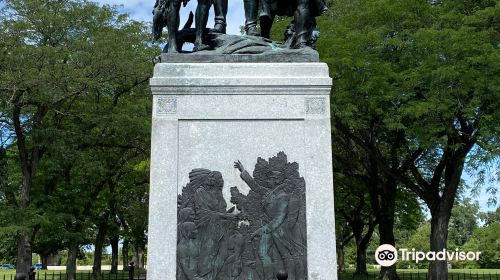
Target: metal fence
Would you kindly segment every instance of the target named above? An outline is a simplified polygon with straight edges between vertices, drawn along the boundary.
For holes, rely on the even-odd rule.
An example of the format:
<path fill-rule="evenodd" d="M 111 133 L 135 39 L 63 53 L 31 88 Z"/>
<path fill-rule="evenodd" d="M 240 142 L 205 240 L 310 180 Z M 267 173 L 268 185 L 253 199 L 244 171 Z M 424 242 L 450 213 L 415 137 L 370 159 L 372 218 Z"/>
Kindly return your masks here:
<path fill-rule="evenodd" d="M 73 279 L 78 280 L 146 280 L 146 271 L 138 271 L 130 270 L 128 271 L 121 271 L 114 273 L 107 271 L 102 272 L 98 278 L 94 277 L 91 272 L 79 272 L 75 274 Z M 500 280 L 500 274 L 497 272 L 489 272 L 471 271 L 465 272 L 449 272 L 448 276 L 448 280 Z M 65 272 L 37 271 L 26 280 L 66 280 L 70 278 Z M 378 277 L 378 273 L 372 272 L 365 275 L 354 275 L 351 273 L 338 273 L 338 280 L 376 280 Z M 400 280 L 427 280 L 428 276 L 426 272 L 398 272 L 398 276 Z M 0 276 L 0 280 L 16 280 L 13 274 L 8 275 L 4 274 L 3 276 Z M 287 278 L 277 276 L 277 279 L 285 279 Z"/>
<path fill-rule="evenodd" d="M 465 271 L 461 272 L 448 272 L 448 280 L 500 280 L 500 273 L 496 272 Z M 338 280 L 374 280 L 378 278 L 378 273 L 372 273 L 374 272 L 364 275 L 354 275 L 351 273 L 338 273 Z M 428 274 L 424 272 L 417 272 L 398 272 L 398 276 L 400 280 L 428 280 Z"/>
<path fill-rule="evenodd" d="M 94 277 L 91 272 L 79 272 L 74 275 L 73 279 L 78 280 L 146 280 L 146 272 L 136 271 L 138 272 L 130 271 L 121 271 L 116 273 L 104 272 L 98 277 Z M 27 280 L 66 280 L 71 279 L 67 273 L 63 272 L 37 271 L 35 273 L 29 276 Z M 9 275 L 0 276 L 0 280 L 16 280 L 14 274 Z"/>

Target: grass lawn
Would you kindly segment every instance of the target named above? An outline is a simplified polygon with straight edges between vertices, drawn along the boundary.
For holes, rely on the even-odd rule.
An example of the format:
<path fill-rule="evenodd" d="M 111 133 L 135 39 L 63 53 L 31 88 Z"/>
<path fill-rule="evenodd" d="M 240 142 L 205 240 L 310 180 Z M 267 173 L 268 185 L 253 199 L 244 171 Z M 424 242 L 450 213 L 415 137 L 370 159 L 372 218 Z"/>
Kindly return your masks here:
<path fill-rule="evenodd" d="M 52 271 L 38 270 L 36 275 L 36 279 L 45 280 L 66 280 L 67 278 L 64 271 Z M 110 274 L 109 271 L 103 271 L 101 280 L 128 280 L 128 272 L 124 271 L 120 271 L 116 274 Z M 0 280 L 14 280 L 15 270 L 0 270 Z M 91 279 L 91 271 L 78 271 L 76 277 L 77 280 L 87 280 Z M 145 272 L 140 273 L 141 277 L 137 278 L 137 273 L 136 271 L 134 279 L 144 279 Z"/>
<path fill-rule="evenodd" d="M 448 279 L 451 280 L 500 280 L 500 269 L 450 269 Z M 398 274 L 401 280 L 426 280 L 427 269 L 398 269 Z M 339 280 L 352 280 L 375 279 L 378 274 L 378 270 L 369 270 L 369 276 L 353 276 L 353 270 L 349 270 L 343 273 L 339 273 Z"/>

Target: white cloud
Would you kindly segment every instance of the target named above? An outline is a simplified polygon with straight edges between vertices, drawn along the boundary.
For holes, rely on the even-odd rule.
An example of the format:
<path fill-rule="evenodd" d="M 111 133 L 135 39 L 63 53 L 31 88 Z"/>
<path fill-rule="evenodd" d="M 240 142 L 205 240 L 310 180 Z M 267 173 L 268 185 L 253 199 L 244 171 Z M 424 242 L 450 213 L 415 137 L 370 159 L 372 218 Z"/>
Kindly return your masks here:
<path fill-rule="evenodd" d="M 152 22 L 152 12 L 155 1 L 153 0 L 98 0 L 95 2 L 102 4 L 117 5 L 121 6 L 120 11 L 130 14 L 130 17 L 135 20 L 148 22 Z M 244 25 L 245 19 L 243 5 L 243 0 L 229 0 L 227 20 L 227 33 L 232 34 L 240 34 L 240 26 Z M 181 22 L 180 26 L 182 27 L 186 21 L 190 11 L 195 12 L 197 3 L 197 0 L 190 0 L 187 6 L 181 8 Z M 213 9 L 211 9 L 208 27 L 212 27 L 214 23 Z"/>

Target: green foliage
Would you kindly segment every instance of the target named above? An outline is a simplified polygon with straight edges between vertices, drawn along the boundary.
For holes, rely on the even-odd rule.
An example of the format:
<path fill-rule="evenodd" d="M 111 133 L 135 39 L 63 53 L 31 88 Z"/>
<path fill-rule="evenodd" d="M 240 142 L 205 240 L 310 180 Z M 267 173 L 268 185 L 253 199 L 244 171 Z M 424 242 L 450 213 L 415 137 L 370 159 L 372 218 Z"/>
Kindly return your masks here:
<path fill-rule="evenodd" d="M 0 235 L 0 263 L 7 263 L 14 264 L 15 266 L 16 260 L 16 243 L 14 234 L 12 234 L 12 232 L 3 231 Z"/>
<path fill-rule="evenodd" d="M 480 268 L 491 268 L 500 269 L 500 222 L 495 222 L 487 226 L 476 229 L 473 234 L 469 241 L 463 246 L 464 250 L 471 251 L 481 252 L 481 254 L 478 263 Z"/>
<path fill-rule="evenodd" d="M 31 0 L 9 0 L 1 11 L 0 30 L 2 37 L 0 44 L 0 107 L 2 132 L 15 132 L 13 121 L 20 120 L 20 129 L 10 141 L 9 151 L 14 155 L 9 160 L 9 182 L 5 196 L 12 194 L 13 199 L 0 201 L 1 215 L 8 218 L 0 221 L 0 232 L 23 232 L 35 237 L 33 249 L 39 253 L 51 253 L 67 247 L 75 240 L 82 245 L 92 242 L 95 234 L 95 221 L 104 216 L 116 218 L 117 212 L 127 212 L 128 204 L 124 206 L 116 202 L 146 198 L 148 166 L 151 101 L 147 83 L 152 71 L 151 59 L 158 50 L 148 45 L 149 31 L 144 23 L 133 21 L 113 8 L 82 0 L 40 2 Z M 29 183 L 22 187 L 31 195 L 27 207 L 21 208 L 18 203 L 24 195 L 17 186 L 27 178 Z M 24 153 L 19 143 L 26 140 L 27 160 L 21 158 Z M 21 172 L 27 165 L 29 172 Z M 147 219 L 142 210 L 141 217 Z M 110 224 L 118 223 L 111 219 Z"/>
<path fill-rule="evenodd" d="M 497 222 L 500 222 L 500 207 L 496 207 L 498 208 L 494 211 L 487 212 L 483 212 L 479 213 L 479 216 L 485 226 L 487 226 Z"/>
<path fill-rule="evenodd" d="M 334 112 L 355 128 L 366 128 L 366 121 L 373 120 L 386 127 L 390 131 L 404 129 L 410 137 L 425 147 L 433 147 L 446 144 L 446 132 L 460 117 L 469 122 L 481 119 L 481 142 L 499 145 L 491 140 L 498 134 L 498 127 L 493 124 L 499 113 L 493 107 L 498 104 L 499 71 L 498 48 L 494 39 L 493 10 L 499 9 L 498 5 L 480 10 L 469 16 L 461 14 L 440 5 L 433 5 L 424 1 L 407 0 L 403 1 L 380 1 L 360 1 L 357 7 L 331 24 L 328 20 L 320 18 L 320 27 L 323 33 L 332 34 L 319 41 L 319 49 L 325 61 L 330 63 L 333 75 L 336 79 L 333 100 Z M 465 24 L 453 25 L 454 21 L 465 21 Z"/>
<path fill-rule="evenodd" d="M 395 236 L 397 244 L 403 243 L 409 240 L 417 230 L 424 222 L 424 215 L 421 208 L 420 204 L 415 194 L 405 189 L 401 188 L 402 189 L 398 189 L 398 193 L 396 198 L 395 221 Z"/>
<path fill-rule="evenodd" d="M 456 203 L 452 210 L 452 213 L 449 225 L 449 243 L 456 246 L 460 247 L 466 243 L 472 235 L 475 229 L 478 227 L 477 223 L 478 217 L 479 207 L 478 202 L 472 203 L 470 199 L 466 198 L 461 201 L 454 202 Z"/>
<path fill-rule="evenodd" d="M 405 242 L 399 243 L 398 248 L 405 248 L 410 250 L 414 249 L 417 251 L 421 251 L 426 252 L 430 251 L 429 238 L 431 231 L 431 227 L 430 223 L 426 222 L 421 225 L 414 233 L 409 240 Z M 417 264 L 413 261 L 398 261 L 398 268 L 427 268 L 429 264 L 428 261 L 422 261 Z"/>
<path fill-rule="evenodd" d="M 499 133 L 500 77 L 500 36 L 498 28 L 500 5 L 497 1 L 430 1 L 410 0 L 394 1 L 384 0 L 362 1 L 331 1 L 330 12 L 317 20 L 322 36 L 318 42 L 318 49 L 322 60 L 329 65 L 334 86 L 331 99 L 334 139 L 345 138 L 345 141 L 334 141 L 339 149 L 363 153 L 372 160 L 362 165 L 369 172 L 380 174 L 382 184 L 394 181 L 418 195 L 430 210 L 432 215 L 446 221 L 461 183 L 460 177 L 466 161 L 473 173 L 480 174 L 485 169 L 496 170 L 500 153 L 498 137 Z M 452 231 L 449 236 L 456 242 L 463 244 L 475 228 L 475 223 L 464 225 L 476 215 L 473 211 L 462 217 L 458 212 L 452 220 Z M 429 250 L 430 224 L 413 234 L 411 230 L 406 233 L 398 232 L 399 244 L 418 247 L 423 250 Z M 353 152 L 352 160 L 358 159 L 357 154 Z M 467 211 L 461 208 L 454 212 Z"/>
<path fill-rule="evenodd" d="M 495 121 L 499 119 L 497 107 L 499 98 L 500 56 L 497 43 L 498 32 L 495 28 L 499 6 L 495 1 L 482 3 L 473 9 L 470 14 L 463 14 L 453 5 L 432 4 L 424 1 L 381 1 L 360 1 L 355 8 L 336 19 L 325 17 L 319 19 L 320 30 L 328 35 L 320 39 L 318 47 L 324 61 L 328 62 L 335 80 L 332 102 L 334 116 L 354 129 L 368 129 L 373 122 L 379 130 L 384 129 L 387 133 L 404 132 L 408 148 L 412 150 L 417 146 L 429 150 L 426 162 L 432 166 L 438 163 L 429 159 L 437 158 L 445 147 L 456 149 L 459 144 L 451 139 L 461 134 L 460 129 L 471 128 L 470 135 L 478 144 L 477 154 L 483 152 L 484 157 L 498 154 L 498 127 Z"/>

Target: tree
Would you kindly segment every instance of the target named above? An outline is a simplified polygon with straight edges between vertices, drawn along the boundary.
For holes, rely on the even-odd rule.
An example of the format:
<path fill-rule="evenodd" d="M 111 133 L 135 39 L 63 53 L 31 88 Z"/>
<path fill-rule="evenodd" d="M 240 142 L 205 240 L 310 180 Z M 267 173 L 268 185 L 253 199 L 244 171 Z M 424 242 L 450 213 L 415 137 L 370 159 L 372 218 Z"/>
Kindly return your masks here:
<path fill-rule="evenodd" d="M 334 130 L 338 135 L 336 142 L 343 146 L 354 154 L 347 160 L 356 159 L 364 170 L 362 175 L 366 183 L 372 209 L 377 218 L 380 243 L 395 245 L 394 227 L 395 219 L 396 195 L 398 191 L 398 182 L 384 175 L 379 158 L 385 156 L 390 163 L 393 170 L 399 169 L 403 160 L 398 153 L 402 143 L 398 139 L 398 133 L 386 133 L 381 125 L 381 116 L 376 116 L 385 112 L 379 105 L 367 100 L 370 96 L 366 92 L 370 88 L 360 88 L 366 80 L 372 79 L 375 83 L 390 74 L 387 64 L 362 48 L 371 42 L 365 35 L 367 30 L 360 30 L 350 31 L 351 26 L 357 26 L 349 20 L 359 17 L 352 12 L 341 16 L 332 23 L 329 19 L 318 19 L 322 31 L 330 36 L 319 41 L 318 48 L 324 61 L 328 62 L 333 76 L 335 80 L 332 98 L 332 114 Z M 397 278 L 395 266 L 381 269 L 381 278 L 385 275 L 391 279 Z M 364 60 L 375 60 L 379 68 L 363 69 Z M 387 95 L 392 92 L 388 85 L 380 84 L 387 91 Z M 388 97 L 382 95 L 381 100 Z"/>
<path fill-rule="evenodd" d="M 47 269 L 49 256 L 56 254 L 61 250 L 64 249 L 63 237 L 63 233 L 60 229 L 60 225 L 56 219 L 62 217 L 56 214 L 49 217 L 53 220 L 40 220 L 40 229 L 37 233 L 33 241 L 33 252 L 40 254 L 40 261 L 42 265 L 42 269 Z M 48 218 L 50 215 L 44 215 L 43 218 Z"/>
<path fill-rule="evenodd" d="M 500 99 L 498 32 L 495 26 L 499 5 L 494 1 L 474 1 L 465 3 L 461 1 L 433 2 L 407 0 L 403 1 L 381 1 L 360 1 L 352 12 L 331 23 L 322 27 L 323 34 L 331 32 L 332 36 L 318 45 L 324 60 L 330 64 L 335 87 L 332 102 L 335 125 L 354 142 L 365 150 L 372 161 L 370 165 L 375 171 L 383 174 L 383 186 L 390 182 L 403 185 L 418 195 L 430 210 L 432 216 L 430 241 L 432 251 L 440 251 L 447 246 L 448 225 L 464 165 L 468 159 L 480 164 L 488 164 L 498 156 L 498 103 Z M 447 279 L 446 261 L 436 261 L 431 263 L 429 270 L 430 279 Z M 392 203 L 383 207 L 391 209 Z M 381 226 L 386 223 L 379 221 Z"/>
<path fill-rule="evenodd" d="M 378 222 L 376 216 L 371 207 L 369 190 L 371 181 L 369 176 L 363 166 L 366 159 L 356 148 L 350 141 L 337 136 L 338 134 L 333 132 L 333 141 L 335 145 L 333 149 L 335 197 L 336 218 L 340 221 L 336 224 L 342 226 L 338 238 L 340 242 L 340 251 L 343 262 L 345 244 L 353 237 L 356 245 L 356 264 L 355 275 L 367 275 L 367 250 L 371 239 Z"/>
<path fill-rule="evenodd" d="M 481 252 L 478 262 L 480 268 L 500 269 L 500 244 L 499 240 L 500 224 L 499 222 L 495 222 L 489 225 L 475 230 L 470 240 L 464 245 L 464 249 L 468 251 Z"/>
<path fill-rule="evenodd" d="M 70 247 L 68 267 L 74 270 L 78 246 L 86 244 L 91 237 L 95 247 L 93 273 L 95 277 L 99 277 L 102 260 L 102 249 L 107 243 L 107 237 L 112 235 L 116 239 L 118 235 L 116 222 L 122 208 L 118 206 L 121 199 L 125 199 L 129 193 L 125 189 L 132 188 L 137 189 L 135 183 L 128 178 L 143 176 L 146 171 L 135 168 L 150 154 L 148 148 L 150 128 L 149 124 L 150 114 L 150 100 L 145 84 L 117 98 L 113 95 L 99 97 L 99 102 L 89 100 L 75 103 L 82 106 L 76 122 L 70 120 L 66 121 L 64 143 L 56 147 L 60 149 L 66 149 L 70 146 L 72 157 L 58 158 L 59 152 L 46 157 L 47 161 L 57 164 L 56 172 L 51 175 L 55 178 L 62 178 L 55 186 L 55 192 L 50 194 L 60 201 L 76 201 L 72 205 L 56 204 L 59 210 L 70 214 L 65 222 L 67 231 L 67 241 Z M 146 184 L 147 180 L 142 180 L 142 184 Z M 143 187 L 142 192 L 146 193 Z M 132 194 L 137 196 L 136 192 Z M 115 247 L 115 256 L 117 251 Z"/>
<path fill-rule="evenodd" d="M 403 182 L 423 200 L 431 211 L 431 251 L 440 251 L 447 246 L 448 226 L 452 210 L 461 180 L 461 176 L 468 158 L 479 158 L 487 163 L 498 155 L 498 112 L 495 108 L 499 101 L 499 51 L 494 38 L 499 31 L 493 29 L 491 22 L 493 15 L 500 7 L 497 3 L 485 1 L 465 5 L 459 1 L 452 1 L 439 5 L 427 4 L 433 26 L 421 28 L 412 34 L 402 34 L 396 37 L 406 50 L 403 58 L 409 67 L 404 72 L 402 92 L 408 93 L 409 101 L 400 115 L 405 121 L 400 122 L 405 126 L 405 147 L 409 153 L 416 156 L 404 174 L 392 174 Z M 430 279 L 447 279 L 447 261 L 433 261 L 429 268 Z M 457 22 L 466 22 L 458 26 Z"/>
<path fill-rule="evenodd" d="M 404 188 L 400 188 L 396 196 L 395 217 L 395 238 L 397 244 L 402 244 L 412 238 L 412 237 L 425 221 L 424 215 L 421 208 L 421 203 L 416 195 L 410 191 Z"/>
<path fill-rule="evenodd" d="M 336 211 L 335 224 L 336 222 L 336 250 L 338 270 L 340 272 L 345 272 L 345 250 L 347 246 L 354 236 L 346 221 L 344 219 L 342 215 L 338 215 Z M 335 205 L 338 207 L 338 204 Z"/>
<path fill-rule="evenodd" d="M 429 222 L 424 222 L 417 228 L 415 232 L 411 235 L 409 239 L 405 241 L 400 243 L 400 246 L 404 248 L 410 249 L 410 250 L 414 248 L 418 251 L 428 252 L 430 248 L 429 240 L 428 236 L 430 235 L 431 230 L 431 226 Z M 426 260 L 416 263 L 413 261 L 398 261 L 398 266 L 406 268 L 410 267 L 415 268 L 428 268 L 429 262 Z"/>
<path fill-rule="evenodd" d="M 139 86 L 145 86 L 150 75 L 151 67 L 146 68 L 150 59 L 150 47 L 145 43 L 148 37 L 145 26 L 141 23 L 131 21 L 109 6 L 101 7 L 94 3 L 79 0 L 65 1 L 49 1 L 41 5 L 39 1 L 27 0 L 9 0 L 3 9 L 1 19 L 2 49 L 0 59 L 5 67 L 0 74 L 0 91 L 2 103 L 2 115 L 5 120 L 6 129 L 14 134 L 13 142 L 18 159 L 20 178 L 20 187 L 10 205 L 18 213 L 17 244 L 17 273 L 27 273 L 31 264 L 31 253 L 34 237 L 39 229 L 39 222 L 29 217 L 37 211 L 33 194 L 37 187 L 34 183 L 39 173 L 40 162 L 48 155 L 55 156 L 64 149 L 63 154 L 58 154 L 59 158 L 80 159 L 79 157 L 71 158 L 72 153 L 77 147 L 68 145 L 77 137 L 68 134 L 67 128 L 78 123 L 85 114 L 88 105 L 99 102 L 100 98 L 109 98 L 111 103 L 115 103 L 124 95 L 129 94 Z M 87 127 L 79 126 L 80 132 L 89 132 L 96 127 L 86 123 Z M 82 233 L 87 227 L 77 222 L 76 226 Z M 71 168 L 62 168 L 66 175 L 71 175 Z M 79 247 L 72 243 L 72 253 Z M 63 149 L 55 143 L 67 145 Z M 92 116 L 96 119 L 102 116 Z M 121 142 L 129 140 L 125 138 Z"/>
<path fill-rule="evenodd" d="M 495 211 L 483 212 L 479 213 L 479 218 L 481 219 L 484 224 L 484 226 L 488 226 L 496 222 L 500 222 L 500 207 L 497 207 Z"/>
<path fill-rule="evenodd" d="M 5 147 L 5 143 L 2 141 L 3 137 L 2 129 L 0 127 L 0 221 L 8 221 L 12 219 L 10 215 L 11 213 L 8 209 L 8 202 L 7 195 L 10 193 L 8 179 L 9 181 L 8 172 L 8 153 Z M 0 262 L 12 263 L 15 258 L 15 253 L 12 248 L 15 248 L 15 237 L 11 231 L 11 226 L 7 229 L 0 229 Z M 4 223 L 0 222 L 0 227 Z"/>
<path fill-rule="evenodd" d="M 452 244 L 460 247 L 466 243 L 472 235 L 474 231 L 478 226 L 477 222 L 478 218 L 479 206 L 477 202 L 473 202 L 468 198 L 464 198 L 464 199 L 456 201 L 454 207 L 453 207 L 449 225 L 449 238 Z"/>
<path fill-rule="evenodd" d="M 366 253 L 371 239 L 377 223 L 371 211 L 370 205 L 368 201 L 369 199 L 364 189 L 359 190 L 359 185 L 357 190 L 351 185 L 347 185 L 343 186 L 337 179 L 336 184 L 336 190 L 347 187 L 347 191 L 341 192 L 337 190 L 336 194 L 338 198 L 336 203 L 337 211 L 342 217 L 347 223 L 354 239 L 356 246 L 356 268 L 354 274 L 357 275 L 367 275 L 367 262 Z M 345 237 L 341 242 L 344 244 Z"/>

